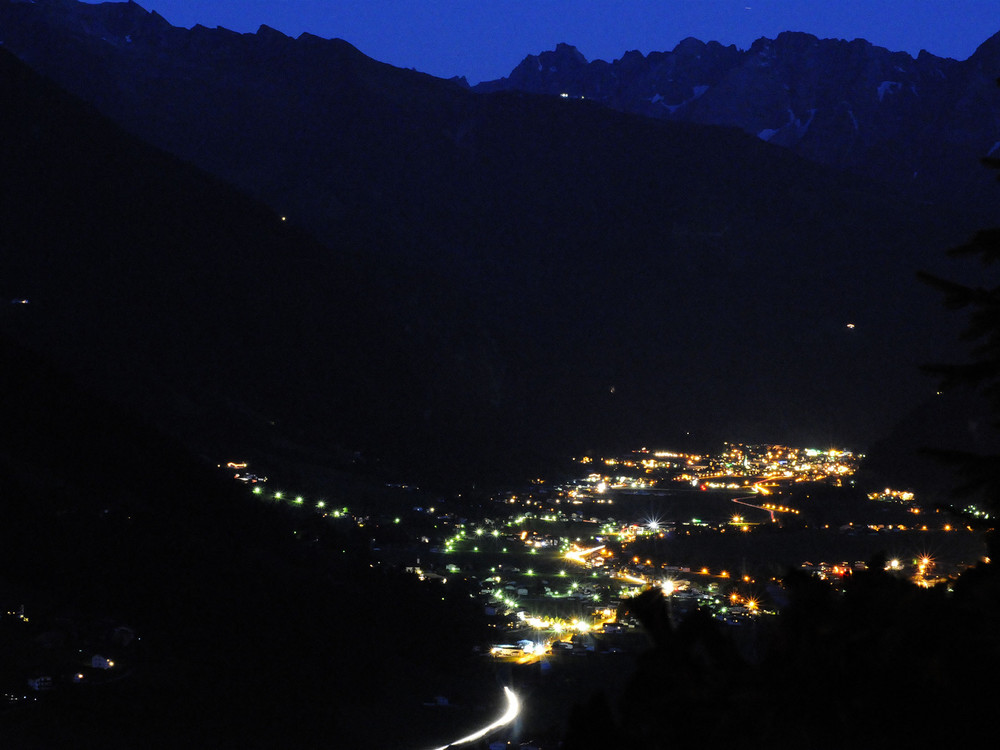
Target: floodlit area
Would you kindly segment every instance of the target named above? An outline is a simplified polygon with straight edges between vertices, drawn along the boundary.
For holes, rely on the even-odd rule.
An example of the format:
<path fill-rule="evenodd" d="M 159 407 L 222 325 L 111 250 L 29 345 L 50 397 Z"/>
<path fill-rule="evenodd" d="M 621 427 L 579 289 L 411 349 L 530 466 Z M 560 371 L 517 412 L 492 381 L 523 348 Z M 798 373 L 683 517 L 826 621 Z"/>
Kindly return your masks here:
<path fill-rule="evenodd" d="M 695 610 L 708 613 L 722 626 L 750 632 L 762 621 L 779 613 L 786 600 L 783 576 L 794 569 L 841 587 L 879 558 L 878 552 L 889 551 L 882 568 L 891 575 L 927 587 L 948 587 L 960 572 L 982 560 L 984 549 L 976 532 L 907 491 L 888 488 L 867 494 L 852 485 L 861 457 L 847 451 L 728 445 L 717 456 L 641 450 L 625 456 L 576 458 L 579 474 L 559 481 L 536 478 L 521 487 L 500 491 L 473 505 L 459 498 L 424 499 L 416 487 L 387 485 L 388 498 L 398 498 L 381 513 L 346 504 L 334 494 L 319 499 L 258 481 L 250 491 L 257 502 L 283 504 L 305 517 L 359 528 L 370 540 L 371 566 L 404 569 L 426 585 L 456 586 L 473 598 L 488 634 L 478 646 L 478 656 L 499 672 L 610 660 L 603 668 L 626 672 L 628 660 L 617 655 L 644 651 L 650 644 L 631 603 L 646 591 L 660 595 L 668 618 L 675 623 Z M 471 743 L 499 730 L 517 714 L 518 698 L 507 688 L 508 707 L 502 718 L 446 747 Z M 245 476 L 253 467 L 229 465 Z"/>

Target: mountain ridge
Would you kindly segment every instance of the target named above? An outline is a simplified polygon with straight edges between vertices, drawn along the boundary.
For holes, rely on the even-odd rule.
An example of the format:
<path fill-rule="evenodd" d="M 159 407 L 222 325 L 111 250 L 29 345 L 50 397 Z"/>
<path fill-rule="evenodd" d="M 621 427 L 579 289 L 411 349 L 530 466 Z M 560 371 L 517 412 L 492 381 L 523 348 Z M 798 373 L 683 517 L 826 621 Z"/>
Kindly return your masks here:
<path fill-rule="evenodd" d="M 1000 73 L 1000 32 L 984 42 L 965 62 L 921 52 L 916 58 L 862 41 L 822 39 L 803 32 L 783 32 L 774 39 L 759 38 L 746 50 L 688 37 L 669 52 L 627 52 L 612 62 L 587 60 L 573 45 L 559 44 L 555 50 L 528 56 L 505 78 L 478 84 L 473 90 L 487 92 L 511 89 L 596 100 L 612 108 L 661 119 L 733 126 L 817 162 L 889 182 L 919 199 L 940 201 L 956 194 L 982 204 L 981 188 L 987 181 L 968 167 L 1000 140 L 1000 110 L 991 84 Z"/>
<path fill-rule="evenodd" d="M 39 6 L 0 4 L 0 32 L 6 47 L 128 132 L 244 191 L 273 211 L 267 231 L 303 233 L 259 270 L 279 285 L 265 306 L 253 304 L 254 273 L 233 250 L 199 250 L 217 271 L 182 310 L 190 330 L 201 330 L 195 311 L 241 332 L 243 351 L 213 323 L 213 335 L 178 339 L 179 326 L 155 329 L 181 347 L 153 353 L 180 374 L 188 360 L 224 365 L 215 388 L 234 378 L 226 401 L 288 429 L 283 438 L 301 444 L 354 446 L 405 462 L 408 471 L 472 477 L 604 445 L 665 441 L 693 432 L 728 439 L 864 444 L 933 387 L 916 375 L 916 363 L 936 358 L 955 330 L 938 312 L 936 299 L 912 278 L 917 267 L 941 271 L 943 250 L 980 224 L 981 214 L 919 205 L 890 187 L 815 164 L 733 127 L 661 121 L 599 105 L 514 91 L 475 95 L 455 83 L 371 61 L 348 44 L 315 38 L 166 27 L 137 6 L 62 4 L 80 14 L 124 19 L 116 45 L 36 12 Z M 114 289 L 141 289 L 95 245 L 91 251 Z M 117 358 L 128 361 L 133 340 L 92 332 L 76 349 L 113 344 Z M 94 308 L 94 299 L 70 284 L 64 288 L 83 314 Z M 71 244 L 52 237 L 45 250 L 57 259 Z M 233 263 L 241 282 L 227 286 L 226 263 Z M 228 228 L 204 226 L 208 237 L 225 237 Z M 88 354 L 87 369 L 107 367 Z M 156 33 L 131 34 L 146 22 Z M 35 296 L 26 283 L 15 294 Z M 269 366 L 258 371 L 253 353 Z"/>

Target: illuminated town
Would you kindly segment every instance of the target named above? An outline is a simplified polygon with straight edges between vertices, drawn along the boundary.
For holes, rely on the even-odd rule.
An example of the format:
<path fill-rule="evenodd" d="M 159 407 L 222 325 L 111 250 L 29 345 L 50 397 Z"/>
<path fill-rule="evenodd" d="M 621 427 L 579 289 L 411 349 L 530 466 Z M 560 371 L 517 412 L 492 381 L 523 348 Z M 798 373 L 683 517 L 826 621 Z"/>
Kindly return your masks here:
<path fill-rule="evenodd" d="M 730 637 L 742 660 L 753 665 L 761 658 L 763 640 L 790 601 L 789 576 L 798 576 L 843 594 L 854 578 L 875 568 L 900 584 L 947 593 L 963 571 L 988 560 L 980 531 L 967 523 L 987 516 L 971 505 L 960 514 L 944 512 L 907 488 L 860 488 L 864 457 L 848 450 L 727 443 L 714 455 L 641 449 L 621 455 L 575 457 L 547 478 L 538 476 L 518 487 L 472 496 L 443 496 L 403 483 L 384 484 L 378 497 L 333 489 L 320 497 L 270 477 L 270 469 L 235 460 L 217 464 L 242 501 L 279 510 L 291 523 L 293 537 L 302 550 L 318 549 L 324 532 L 361 541 L 360 556 L 374 575 L 403 578 L 419 590 L 450 592 L 464 600 L 467 621 L 442 623 L 441 634 L 465 626 L 479 634 L 469 658 L 477 675 L 493 674 L 503 687 L 503 711 L 460 742 L 493 739 L 490 748 L 506 748 L 526 737 L 548 736 L 551 742 L 566 731 L 570 710 L 596 682 L 621 687 L 651 643 L 648 602 L 659 608 L 659 619 L 674 629 L 694 616 L 707 617 Z M 142 637 L 123 623 L 87 624 L 66 661 L 47 671 L 33 670 L 20 688 L 4 693 L 9 708 L 35 704 L 53 691 L 127 683 L 144 670 L 136 645 Z M 0 619 L 15 642 L 47 627 L 28 629 L 29 613 L 23 606 Z M 453 695 L 431 695 L 423 705 L 432 716 L 446 717 Z"/>
<path fill-rule="evenodd" d="M 466 584 L 477 599 L 494 637 L 481 645 L 483 657 L 526 665 L 560 655 L 618 654 L 642 649 L 646 642 L 628 603 L 644 591 L 662 591 L 672 620 L 698 609 L 731 627 L 746 628 L 779 612 L 785 600 L 783 577 L 792 568 L 835 584 L 866 568 L 886 549 L 893 553 L 880 562 L 884 570 L 925 587 L 948 585 L 959 573 L 983 559 L 982 551 L 972 528 L 921 504 L 912 492 L 887 488 L 864 495 L 854 489 L 855 476 L 864 457 L 848 450 L 728 443 L 715 455 L 641 449 L 621 456 L 586 456 L 572 459 L 577 475 L 551 481 L 538 477 L 521 488 L 496 494 L 476 505 L 443 500 L 433 505 L 413 504 L 405 511 L 381 516 L 275 489 L 237 463 L 236 480 L 253 484 L 252 494 L 267 502 L 286 503 L 336 523 L 349 523 L 369 531 L 373 566 L 402 567 L 425 582 Z M 418 488 L 392 484 L 386 491 L 421 498 Z"/>
<path fill-rule="evenodd" d="M 530 661 L 562 651 L 622 650 L 615 643 L 636 624 L 626 611 L 629 599 L 650 588 L 659 588 L 668 597 L 674 617 L 696 608 L 709 609 L 718 620 L 736 625 L 774 614 L 781 608 L 782 565 L 793 565 L 824 580 L 837 580 L 868 567 L 869 559 L 856 552 L 868 541 L 873 553 L 890 539 L 892 549 L 914 551 L 887 559 L 885 569 L 925 586 L 943 585 L 980 557 L 936 559 L 926 552 L 947 535 L 966 536 L 972 550 L 971 529 L 922 507 L 912 492 L 887 488 L 866 495 L 867 504 L 850 508 L 858 516 L 817 523 L 831 509 L 812 504 L 813 495 L 852 487 L 862 456 L 848 450 L 728 443 L 714 455 L 641 449 L 622 456 L 574 458 L 581 475 L 555 483 L 536 477 L 523 490 L 502 492 L 480 508 L 481 515 L 419 505 L 391 518 L 359 515 L 349 509 L 272 488 L 242 462 L 225 465 L 259 498 L 309 509 L 326 519 L 372 529 L 372 554 L 379 565 L 403 565 L 422 580 L 474 582 L 496 638 L 484 651 L 498 658 Z M 810 531 L 833 549 L 842 541 L 843 558 L 780 560 L 746 552 L 760 536 L 784 532 L 798 537 Z M 386 526 L 404 529 L 405 543 L 379 541 Z M 401 485 L 395 488 L 406 493 L 416 489 Z"/>

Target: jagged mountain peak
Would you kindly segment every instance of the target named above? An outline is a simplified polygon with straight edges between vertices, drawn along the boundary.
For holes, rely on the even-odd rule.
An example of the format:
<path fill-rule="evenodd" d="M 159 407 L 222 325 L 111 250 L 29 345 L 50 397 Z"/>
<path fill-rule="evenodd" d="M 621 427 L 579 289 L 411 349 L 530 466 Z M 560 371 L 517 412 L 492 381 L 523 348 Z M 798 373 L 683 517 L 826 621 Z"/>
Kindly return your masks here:
<path fill-rule="evenodd" d="M 706 47 L 706 43 L 694 37 L 687 37 L 682 40 L 674 47 L 673 52 L 676 54 L 696 54 L 700 52 Z"/>
<path fill-rule="evenodd" d="M 587 64 L 588 60 L 578 49 L 576 46 L 563 42 L 561 42 L 556 44 L 555 54 L 561 57 L 567 56 L 581 64 Z"/>
<path fill-rule="evenodd" d="M 907 263 L 934 238 L 917 213 L 890 193 L 804 161 L 736 130 L 626 116 L 584 103 L 519 95 L 477 96 L 454 83 L 335 53 L 348 43 L 263 33 L 172 30 L 162 46 L 135 44 L 127 50 L 53 26 L 45 30 L 49 45 L 38 48 L 40 25 L 0 11 L 8 51 L 33 57 L 50 77 L 156 145 L 237 184 L 328 243 L 275 263 L 288 283 L 265 304 L 256 306 L 253 278 L 239 285 L 251 305 L 229 313 L 225 257 L 214 277 L 200 275 L 200 297 L 219 321 L 244 332 L 250 355 L 273 351 L 272 337 L 303 350 L 274 364 L 282 380 L 248 372 L 244 400 L 322 437 L 335 425 L 353 440 L 392 452 L 409 450 L 415 465 L 434 453 L 470 467 L 590 441 L 652 436 L 666 425 L 731 421 L 729 414 L 750 409 L 742 424 L 768 423 L 774 414 L 804 413 L 824 431 L 860 430 L 842 405 L 855 397 L 846 390 L 876 362 L 873 339 L 848 338 L 843 325 L 861 308 L 875 321 L 907 308 L 907 327 L 924 325 L 909 309 L 911 274 L 865 269 L 869 250 L 905 246 Z M 717 44 L 687 43 L 692 55 L 627 55 L 635 76 L 619 63 L 588 62 L 569 44 L 532 59 L 545 85 L 566 86 L 576 75 L 596 93 L 646 91 L 646 106 L 712 113 L 701 105 L 731 87 L 743 53 Z M 812 133 L 808 110 L 776 78 L 767 91 L 784 104 L 780 121 L 759 126 Z M 804 329 L 824 332 L 809 347 L 782 334 L 788 304 L 796 307 Z M 226 360 L 216 342 L 201 334 L 191 357 Z M 861 416 L 874 426 L 893 405 L 882 393 Z M 175 281 L 150 274 L 144 282 L 169 301 Z M 724 387 L 718 377 L 738 361 L 749 375 Z M 340 257 L 358 258 L 360 284 L 333 263 Z M 577 354 L 597 342 L 609 354 L 581 363 Z M 91 292 L 70 275 L 66 285 L 78 300 Z M 909 334 L 899 337 L 899 358 L 914 356 Z M 818 381 L 805 392 L 791 408 L 786 394 Z M 338 291 L 345 284 L 359 291 L 352 299 Z M 710 326 L 712 346 L 695 332 Z M 703 405 L 712 403 L 719 416 L 705 416 Z"/>
<path fill-rule="evenodd" d="M 528 55 L 518 67 L 536 68 L 540 71 L 547 71 L 553 73 L 579 69 L 588 65 L 588 60 L 575 46 L 565 43 L 558 43 L 554 50 L 544 51 L 536 55 Z"/>
<path fill-rule="evenodd" d="M 126 19 L 136 19 L 152 16 L 163 18 L 155 13 L 147 10 L 132 0 L 125 2 L 82 3 L 76 0 L 3 0 L 3 4 L 11 5 L 32 6 L 43 8 L 45 12 L 53 12 L 82 21 L 95 21 L 103 19 L 110 21 Z"/>
<path fill-rule="evenodd" d="M 248 294 L 248 312 L 217 318 L 244 332 L 253 354 L 272 352 L 272 337 L 300 346 L 282 382 L 249 374 L 245 402 L 271 404 L 317 436 L 340 424 L 364 445 L 443 456 L 487 462 L 593 440 L 652 437 L 665 425 L 733 423 L 785 432 L 800 418 L 828 434 L 872 430 L 915 385 L 902 374 L 855 413 L 843 405 L 861 403 L 852 383 L 885 382 L 882 357 L 907 363 L 932 336 L 914 301 L 912 264 L 945 246 L 931 221 L 952 232 L 962 224 L 940 209 L 918 209 L 892 191 L 805 161 L 772 145 L 782 144 L 820 162 L 832 143 L 848 165 L 874 155 L 880 176 L 910 175 L 927 167 L 902 126 L 920 120 L 924 100 L 946 113 L 944 88 L 964 81 L 956 63 L 942 76 L 894 70 L 894 58 L 850 41 L 818 44 L 838 53 L 801 67 L 781 58 L 781 44 L 812 46 L 810 37 L 792 36 L 771 42 L 776 64 L 766 68 L 747 64 L 752 54 L 714 43 L 686 42 L 679 53 L 626 53 L 621 61 L 589 61 L 571 44 L 529 58 L 503 86 L 557 94 L 477 96 L 460 85 L 375 62 L 342 40 L 170 28 L 160 43 L 117 46 L 49 19 L 43 7 L 2 4 L 0 30 L 6 48 L 145 139 L 239 186 L 328 243 L 275 264 L 289 283 L 265 305 L 255 305 L 254 279 L 235 286 Z M 347 277 L 329 264 L 341 256 L 359 259 L 358 302 L 333 311 L 327 305 Z M 561 92 L 667 120 L 628 116 L 558 97 Z M 83 310 L 93 294 L 71 274 L 66 285 Z M 201 338 L 198 360 L 224 358 L 215 342 Z M 789 339 L 785 322 L 792 316 L 815 339 Z M 232 296 L 207 289 L 198 299 L 215 309 Z M 116 289 L 134 289 L 126 268 L 115 268 Z M 580 361 L 579 353 L 598 344 L 608 355 Z M 977 98 L 966 129 L 972 134 L 982 119 Z M 230 285 L 224 266 L 203 284 Z M 719 376 L 737 367 L 746 374 L 734 385 Z M 154 274 L 147 279 L 161 297 L 171 292 Z M 72 243 L 53 241 L 54 251 L 72 251 Z M 873 336 L 855 337 L 846 320 Z M 372 318 L 357 326 L 356 309 Z"/>
<path fill-rule="evenodd" d="M 811 33 L 799 31 L 784 31 L 779 33 L 775 40 L 776 45 L 783 45 L 815 46 L 820 43 L 820 39 Z"/>
<path fill-rule="evenodd" d="M 967 62 L 980 67 L 986 72 L 1000 74 L 1000 32 L 997 32 L 979 46 Z"/>
<path fill-rule="evenodd" d="M 806 50 L 818 47 L 820 43 L 819 37 L 803 32 L 786 31 L 780 33 L 773 39 L 766 37 L 761 37 L 755 40 L 747 51 L 752 54 L 759 54 L 766 53 L 772 55 L 793 53 L 791 54 L 799 54 Z"/>
<path fill-rule="evenodd" d="M 291 37 L 276 29 L 265 24 L 261 24 L 256 31 L 256 35 L 262 39 L 269 40 L 290 40 Z"/>
<path fill-rule="evenodd" d="M 484 92 L 508 89 L 585 98 L 622 111 L 668 120 L 732 126 L 818 162 L 889 183 L 925 201 L 953 200 L 956 195 L 983 205 L 990 200 L 982 186 L 990 180 L 969 167 L 1000 139 L 1000 98 L 989 84 L 1000 74 L 1000 34 L 986 41 L 968 61 L 960 62 L 922 51 L 918 57 L 877 46 L 864 39 L 823 39 L 806 32 L 784 31 L 773 39 L 761 37 L 745 50 L 688 37 L 669 52 L 627 52 L 612 62 L 571 63 L 567 55 L 549 52 L 527 58 L 507 79 L 479 84 L 474 90 Z"/>
<path fill-rule="evenodd" d="M 155 12 L 150 12 L 131 0 L 127 2 L 90 4 L 67 0 L 0 0 L 0 7 L 7 6 L 11 13 L 34 17 L 42 16 L 49 24 L 57 24 L 71 33 L 100 40 L 118 46 L 124 46 L 143 39 L 157 41 L 174 29 L 162 16 Z"/>

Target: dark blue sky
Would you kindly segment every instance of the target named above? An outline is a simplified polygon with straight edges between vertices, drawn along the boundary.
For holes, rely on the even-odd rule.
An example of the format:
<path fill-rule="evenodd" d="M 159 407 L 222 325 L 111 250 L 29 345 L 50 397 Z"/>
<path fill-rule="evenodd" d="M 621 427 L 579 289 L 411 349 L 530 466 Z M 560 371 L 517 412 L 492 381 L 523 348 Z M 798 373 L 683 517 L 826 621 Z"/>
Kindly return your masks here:
<path fill-rule="evenodd" d="M 554 48 L 559 41 L 574 44 L 589 59 L 615 60 L 628 50 L 669 50 L 688 35 L 747 48 L 754 39 L 787 30 L 804 31 L 825 38 L 863 38 L 875 44 L 915 55 L 923 48 L 937 55 L 965 60 L 978 46 L 1000 29 L 1000 1 L 994 0 L 364 0 L 355 3 L 332 0 L 139 0 L 141 7 L 158 12 L 174 25 L 189 27 L 197 23 L 245 32 L 266 24 L 294 37 L 305 31 L 324 37 L 342 37 L 373 58 L 402 67 L 410 67 L 439 76 L 465 75 L 471 83 L 507 75 L 526 55 Z"/>

